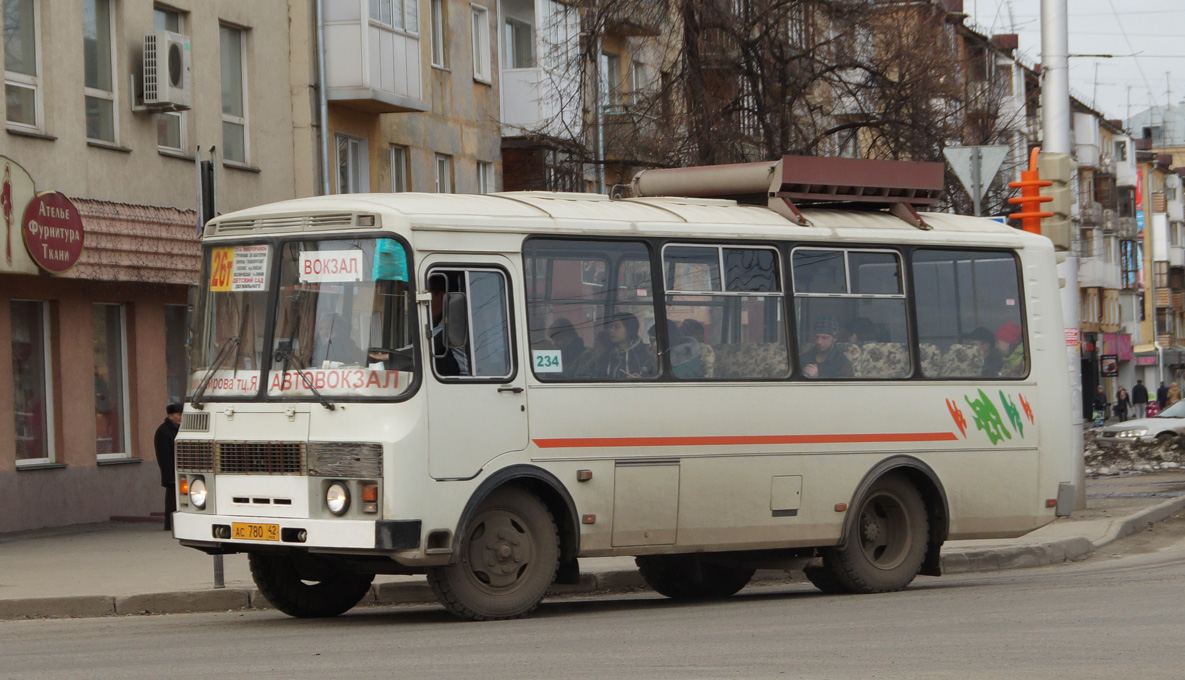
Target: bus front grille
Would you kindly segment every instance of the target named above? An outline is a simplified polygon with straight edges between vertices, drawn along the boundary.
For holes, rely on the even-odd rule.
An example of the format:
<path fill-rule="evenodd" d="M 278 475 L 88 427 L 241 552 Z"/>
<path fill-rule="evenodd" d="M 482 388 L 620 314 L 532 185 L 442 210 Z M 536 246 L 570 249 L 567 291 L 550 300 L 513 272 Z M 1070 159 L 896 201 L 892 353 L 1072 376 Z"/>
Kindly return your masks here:
<path fill-rule="evenodd" d="M 176 440 L 175 445 L 175 466 L 178 471 L 201 472 L 209 472 L 214 470 L 214 445 L 212 441 L 206 440 Z"/>
<path fill-rule="evenodd" d="M 306 472 L 306 448 L 304 442 L 230 442 L 224 441 L 217 444 L 218 473 L 289 475 L 300 475 Z"/>

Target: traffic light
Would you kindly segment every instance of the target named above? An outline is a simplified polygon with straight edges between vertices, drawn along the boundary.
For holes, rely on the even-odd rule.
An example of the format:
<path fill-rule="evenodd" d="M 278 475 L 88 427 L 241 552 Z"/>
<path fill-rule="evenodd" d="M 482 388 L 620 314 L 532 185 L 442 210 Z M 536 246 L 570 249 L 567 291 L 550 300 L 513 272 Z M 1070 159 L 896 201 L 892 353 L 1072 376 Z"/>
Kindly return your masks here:
<path fill-rule="evenodd" d="M 1030 169 L 1021 172 L 1021 181 L 1009 182 L 1008 187 L 1021 189 L 1021 196 L 1008 198 L 1008 203 L 1020 206 L 1021 210 L 1012 214 L 1008 218 L 1021 221 L 1021 226 L 1024 231 L 1039 235 L 1043 233 L 1041 221 L 1045 218 L 1053 217 L 1053 212 L 1041 211 L 1041 204 L 1052 201 L 1052 197 L 1040 195 L 1040 188 L 1051 186 L 1054 182 L 1040 179 L 1038 168 L 1039 147 L 1032 150 L 1030 158 Z"/>
<path fill-rule="evenodd" d="M 1044 188 L 1041 195 L 1052 198 L 1044 207 L 1053 216 L 1044 218 L 1041 226 L 1042 234 L 1051 239 L 1056 249 L 1068 251 L 1072 249 L 1072 238 L 1073 228 L 1071 220 L 1072 195 L 1071 186 L 1073 167 L 1070 155 L 1065 153 L 1050 154 L 1041 153 L 1037 165 L 1041 178 L 1052 181 L 1052 185 Z"/>

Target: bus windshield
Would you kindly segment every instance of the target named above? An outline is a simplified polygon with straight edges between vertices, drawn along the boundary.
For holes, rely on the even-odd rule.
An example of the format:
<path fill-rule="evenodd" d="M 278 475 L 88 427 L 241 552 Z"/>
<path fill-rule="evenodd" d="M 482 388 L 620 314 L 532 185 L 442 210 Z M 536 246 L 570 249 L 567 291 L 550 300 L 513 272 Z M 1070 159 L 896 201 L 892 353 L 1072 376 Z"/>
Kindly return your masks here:
<path fill-rule="evenodd" d="M 412 304 L 407 279 L 407 255 L 402 245 L 394 239 L 366 237 L 345 239 L 288 241 L 277 246 L 260 245 L 212 248 L 207 256 L 210 276 L 198 339 L 192 385 L 199 385 L 211 367 L 215 368 L 204 397 L 256 397 L 261 391 L 269 398 L 366 398 L 389 399 L 405 393 L 414 377 L 411 325 Z M 264 337 L 265 322 L 273 251 L 279 259 L 274 322 L 270 339 Z M 262 274 L 257 281 L 247 281 L 245 258 L 254 260 Z M 266 375 L 261 374 L 264 358 L 271 363 Z M 265 347 L 271 350 L 267 357 L 260 354 Z"/>

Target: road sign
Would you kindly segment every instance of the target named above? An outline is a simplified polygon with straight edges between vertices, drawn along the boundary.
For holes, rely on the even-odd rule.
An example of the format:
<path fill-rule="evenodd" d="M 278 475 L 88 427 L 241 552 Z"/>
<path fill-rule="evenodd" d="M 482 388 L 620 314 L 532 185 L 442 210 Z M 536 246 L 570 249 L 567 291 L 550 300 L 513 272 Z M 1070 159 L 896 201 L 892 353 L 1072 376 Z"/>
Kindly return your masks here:
<path fill-rule="evenodd" d="M 980 203 L 990 186 L 1009 150 L 1009 146 L 999 145 L 973 146 L 947 147 L 943 151 L 948 163 L 972 198 L 974 214 L 978 216 L 980 212 Z"/>

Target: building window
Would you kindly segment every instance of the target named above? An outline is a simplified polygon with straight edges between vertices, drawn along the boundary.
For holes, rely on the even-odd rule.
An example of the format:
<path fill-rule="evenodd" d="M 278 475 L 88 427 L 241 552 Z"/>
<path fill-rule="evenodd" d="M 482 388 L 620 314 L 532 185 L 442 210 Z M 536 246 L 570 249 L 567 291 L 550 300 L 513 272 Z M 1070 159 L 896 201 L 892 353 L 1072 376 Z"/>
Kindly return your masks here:
<path fill-rule="evenodd" d="M 100 459 L 114 457 L 129 457 L 130 445 L 127 437 L 129 425 L 127 354 L 125 326 L 125 308 L 123 304 L 93 304 L 94 377 L 96 422 L 96 452 Z"/>
<path fill-rule="evenodd" d="M 413 33 L 418 32 L 418 2 L 414 0 L 369 0 L 369 17 L 371 21 L 395 28 L 403 29 Z"/>
<path fill-rule="evenodd" d="M 478 193 L 483 194 L 493 193 L 495 191 L 494 164 L 491 162 L 485 162 L 479 161 L 477 164 L 477 177 Z"/>
<path fill-rule="evenodd" d="M 446 33 L 445 29 L 446 13 L 444 6 L 444 0 L 431 0 L 431 14 L 430 18 L 431 38 L 431 65 L 441 68 L 447 68 Z"/>
<path fill-rule="evenodd" d="M 1114 160 L 1121 162 L 1127 160 L 1127 142 L 1124 140 L 1114 142 Z"/>
<path fill-rule="evenodd" d="M 221 24 L 220 29 L 223 159 L 230 161 L 245 164 L 249 162 L 248 152 L 249 144 L 245 65 L 244 61 L 245 31 L 240 28 Z"/>
<path fill-rule="evenodd" d="M 166 389 L 169 403 L 181 403 L 186 395 L 186 386 L 188 371 L 188 340 L 187 307 L 183 305 L 165 305 Z"/>
<path fill-rule="evenodd" d="M 536 65 L 534 49 L 534 32 L 531 24 L 514 18 L 507 18 L 504 28 L 504 63 L 506 68 L 532 68 Z"/>
<path fill-rule="evenodd" d="M 113 144 L 117 142 L 116 130 L 115 83 L 113 78 L 112 15 L 109 0 L 83 0 L 83 25 L 85 77 L 84 84 L 87 138 Z"/>
<path fill-rule="evenodd" d="M 46 302 L 13 300 L 10 304 L 15 431 L 15 448 L 17 465 L 52 462 L 54 457 L 52 393 L 48 306 Z"/>
<path fill-rule="evenodd" d="M 601 74 L 602 80 L 601 84 L 602 104 L 610 106 L 620 104 L 621 94 L 623 84 L 622 79 L 621 59 L 619 55 L 611 53 L 602 53 L 601 60 Z"/>
<path fill-rule="evenodd" d="M 186 139 L 186 117 L 184 112 L 164 112 L 156 114 L 157 126 L 158 148 L 182 152 L 187 148 Z M 165 30 L 181 34 L 183 30 L 183 13 L 169 8 L 155 7 L 153 11 L 154 23 L 154 30 Z"/>
<path fill-rule="evenodd" d="M 337 154 L 337 191 L 342 194 L 368 192 L 370 188 L 367 143 L 367 139 L 339 133 L 335 135 Z"/>
<path fill-rule="evenodd" d="M 453 160 L 451 156 L 439 154 L 435 155 L 435 169 L 436 189 L 437 193 L 452 193 L 453 189 Z"/>
<path fill-rule="evenodd" d="M 491 82 L 491 63 L 489 13 L 487 9 L 476 5 L 471 5 L 473 58 L 474 68 L 474 79 L 485 82 Z"/>
<path fill-rule="evenodd" d="M 410 177 L 408 165 L 408 147 L 399 145 L 390 145 L 390 152 L 391 176 L 391 190 L 394 192 L 405 192 L 410 191 Z"/>
<path fill-rule="evenodd" d="M 40 44 L 38 39 L 39 17 L 39 4 L 33 0 L 6 0 L 3 5 L 3 26 L 6 105 L 6 118 L 8 123 L 40 129 L 40 111 L 38 105 L 40 93 L 39 80 Z"/>

